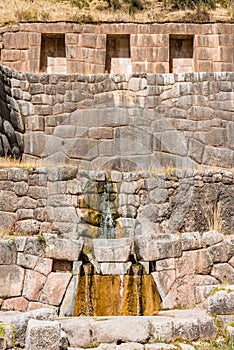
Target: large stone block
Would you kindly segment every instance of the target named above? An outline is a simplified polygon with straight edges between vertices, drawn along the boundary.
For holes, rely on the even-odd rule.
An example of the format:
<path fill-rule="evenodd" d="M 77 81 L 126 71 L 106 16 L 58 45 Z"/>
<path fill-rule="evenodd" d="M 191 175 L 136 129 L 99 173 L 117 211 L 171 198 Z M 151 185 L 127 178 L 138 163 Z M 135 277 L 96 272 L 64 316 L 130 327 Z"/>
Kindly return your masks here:
<path fill-rule="evenodd" d="M 16 262 L 16 258 L 17 252 L 16 247 L 13 241 L 0 240 L 0 265 L 8 265 L 15 264 Z"/>
<path fill-rule="evenodd" d="M 40 294 L 41 290 L 42 290 L 44 285 L 46 281 L 46 277 L 38 272 L 31 270 L 26 270 L 24 284 L 23 292 L 23 296 L 28 300 L 33 301 L 38 301 Z"/>
<path fill-rule="evenodd" d="M 6 191 L 1 191 L 0 194 L 0 209 L 1 211 L 14 212 L 17 208 L 17 204 L 18 198 L 15 194 L 14 192 Z"/>
<path fill-rule="evenodd" d="M 92 324 L 93 335 L 94 339 L 98 342 L 115 342 L 119 340 L 122 342 L 136 342 L 145 343 L 149 337 L 150 327 L 149 319 L 147 318 L 135 316 L 136 317 L 118 317 L 118 322 L 115 317 L 111 317 L 107 320 L 100 319 L 99 321 Z"/>
<path fill-rule="evenodd" d="M 188 144 L 188 142 L 183 133 L 178 131 L 166 131 L 162 133 L 161 142 L 161 150 L 165 152 L 167 152 L 181 156 L 186 156 L 188 151 L 187 142 Z"/>
<path fill-rule="evenodd" d="M 83 240 L 77 240 L 59 239 L 56 235 L 44 234 L 45 241 L 46 245 L 45 252 L 46 257 L 49 258 L 61 260 L 73 261 L 77 261 L 78 260 L 84 244 Z"/>
<path fill-rule="evenodd" d="M 61 331 L 60 327 L 59 322 L 55 321 L 49 321 L 35 320 L 31 319 L 28 323 L 27 331 L 26 335 L 25 350 L 45 350 L 43 349 L 52 350 L 60 350 L 61 340 Z"/>
<path fill-rule="evenodd" d="M 181 240 L 175 235 L 169 234 L 161 235 L 146 235 L 135 240 L 135 251 L 139 260 L 148 261 L 155 261 L 163 259 L 177 257 L 181 256 L 182 252 L 181 245 Z"/>
<path fill-rule="evenodd" d="M 24 274 L 25 270 L 23 268 L 19 267 L 16 265 L 1 265 L 0 268 L 0 296 L 4 298 L 8 298 L 13 297 L 20 296 L 22 291 L 24 279 Z"/>
<path fill-rule="evenodd" d="M 95 260 L 99 262 L 126 262 L 128 261 L 131 250 L 131 240 L 127 238 L 121 238 L 119 239 L 94 239 L 93 242 L 93 255 Z"/>
<path fill-rule="evenodd" d="M 71 273 L 67 273 L 51 272 L 48 276 L 45 284 L 41 294 L 40 301 L 44 303 L 56 306 L 59 306 L 64 296 L 67 289 L 67 287 L 72 277 Z"/>
<path fill-rule="evenodd" d="M 176 259 L 176 277 L 183 277 L 187 275 L 194 274 L 200 274 L 207 275 L 210 273 L 213 266 L 213 261 L 211 256 L 208 250 L 206 249 L 201 250 L 199 249 L 200 250 L 188 251 L 183 252 L 183 254 L 181 258 Z"/>
<path fill-rule="evenodd" d="M 225 290 L 219 290 L 213 295 L 208 297 L 207 302 L 207 311 L 211 314 L 223 315 L 228 314 L 233 314 L 234 310 L 234 294 L 233 287 L 232 285 L 232 289 L 228 288 Z"/>

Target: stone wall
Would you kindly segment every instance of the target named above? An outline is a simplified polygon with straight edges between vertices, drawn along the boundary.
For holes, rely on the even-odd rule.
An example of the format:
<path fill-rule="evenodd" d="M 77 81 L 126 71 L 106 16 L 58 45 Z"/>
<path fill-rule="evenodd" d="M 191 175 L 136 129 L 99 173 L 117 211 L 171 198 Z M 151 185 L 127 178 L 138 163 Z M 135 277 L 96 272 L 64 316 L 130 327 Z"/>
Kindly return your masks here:
<path fill-rule="evenodd" d="M 233 284 L 234 278 L 234 236 L 224 236 L 214 231 L 201 233 L 197 232 L 184 233 L 180 236 L 168 234 L 163 236 L 157 235 L 135 241 L 133 249 L 128 239 L 94 239 L 92 254 L 81 256 L 83 240 L 75 240 L 61 239 L 55 235 L 47 234 L 37 237 L 16 237 L 0 240 L 0 305 L 2 310 L 9 310 L 28 311 L 44 307 L 55 308 L 61 316 L 72 316 L 74 311 L 75 299 L 77 291 L 81 265 L 86 264 L 88 257 L 95 268 L 95 273 L 104 276 L 125 275 L 129 275 L 132 264 L 130 254 L 134 248 L 137 259 L 144 267 L 147 274 L 151 274 L 159 292 L 163 308 L 189 308 L 197 306 L 204 307 L 205 300 L 216 287 L 221 284 Z M 83 308 L 81 316 L 92 315 L 91 310 L 86 314 Z M 151 310 L 152 314 L 159 310 Z M 86 298 L 86 303 L 92 305 Z M 129 286 L 122 286 L 123 290 Z M 150 296 L 146 293 L 144 297 Z M 81 294 L 82 299 L 85 294 Z M 85 296 L 88 298 L 88 292 Z"/>
<path fill-rule="evenodd" d="M 132 71 L 135 73 L 169 73 L 170 42 L 170 37 L 181 39 L 194 36 L 193 47 L 194 71 L 202 72 L 229 71 L 234 71 L 233 59 L 234 45 L 233 24 L 216 23 L 212 24 L 173 23 L 157 24 L 130 24 L 126 23 L 93 25 L 87 24 L 82 25 L 71 23 L 30 23 L 4 27 L 0 29 L 1 60 L 2 64 L 21 71 L 28 71 L 34 73 L 39 73 L 40 69 L 42 35 L 64 35 L 65 38 L 67 69 L 68 74 L 101 74 L 105 73 L 105 67 L 107 35 L 130 35 L 130 54 L 132 65 Z"/>
<path fill-rule="evenodd" d="M 7 70 L 0 70 L 0 156 L 12 156 L 16 158 L 21 158 L 23 151 L 23 134 L 25 130 L 24 118 L 21 113 L 20 108 L 15 98 L 15 93 L 17 94 L 14 88 L 12 88 L 11 81 L 11 74 L 6 74 Z M 26 97 L 27 93 L 23 96 Z"/>
<path fill-rule="evenodd" d="M 60 234 L 71 239 L 84 238 L 87 244 L 94 238 L 102 237 L 103 227 L 103 217 L 109 212 L 113 220 L 113 231 L 108 238 L 120 238 L 127 237 L 133 240 L 138 237 L 145 237 L 153 234 L 178 233 L 196 231 L 202 232 L 214 229 L 228 235 L 233 233 L 234 220 L 233 205 L 234 196 L 233 173 L 225 171 L 203 171 L 205 172 L 174 170 L 162 173 L 154 173 L 140 172 L 124 173 L 113 171 L 109 173 L 78 170 L 75 166 L 60 167 L 51 168 L 34 168 L 27 170 L 17 168 L 5 169 L 0 169 L 0 226 L 5 229 L 6 233 L 14 232 L 22 234 L 37 235 L 44 232 L 51 232 Z M 108 198 L 108 208 L 104 206 Z"/>
<path fill-rule="evenodd" d="M 167 167 L 186 168 L 194 168 L 202 166 L 233 167 L 234 154 L 233 135 L 233 95 L 234 77 L 233 73 L 195 73 L 156 75 L 70 75 L 36 75 L 16 72 L 1 67 L 3 78 L 9 82 L 12 95 L 13 114 L 18 116 L 17 123 L 21 125 L 22 117 L 25 124 L 23 160 L 43 160 L 45 165 L 74 163 L 84 169 L 118 169 L 127 171 L 143 169 L 159 169 Z M 16 130 L 23 130 L 16 126 Z"/>

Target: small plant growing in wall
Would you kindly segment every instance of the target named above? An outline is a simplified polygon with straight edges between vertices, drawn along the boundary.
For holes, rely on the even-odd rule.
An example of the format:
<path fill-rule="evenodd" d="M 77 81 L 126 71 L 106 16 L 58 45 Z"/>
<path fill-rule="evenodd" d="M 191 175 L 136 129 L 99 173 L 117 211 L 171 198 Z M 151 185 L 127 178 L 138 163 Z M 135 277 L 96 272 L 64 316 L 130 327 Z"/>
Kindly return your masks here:
<path fill-rule="evenodd" d="M 46 241 L 43 235 L 39 235 L 38 238 L 39 245 L 40 245 L 43 250 L 45 250 L 46 246 Z"/>

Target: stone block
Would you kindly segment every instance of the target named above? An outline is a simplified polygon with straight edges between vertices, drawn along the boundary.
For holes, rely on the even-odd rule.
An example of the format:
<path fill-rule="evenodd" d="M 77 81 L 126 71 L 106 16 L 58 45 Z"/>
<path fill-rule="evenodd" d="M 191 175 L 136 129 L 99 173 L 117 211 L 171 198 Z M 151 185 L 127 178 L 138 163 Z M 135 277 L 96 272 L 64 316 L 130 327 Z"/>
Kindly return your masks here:
<path fill-rule="evenodd" d="M 123 263 L 117 263 L 113 262 L 111 263 L 100 263 L 100 268 L 102 276 L 103 275 L 123 275 L 127 274 L 132 264 L 131 262 Z"/>
<path fill-rule="evenodd" d="M 100 127 L 98 128 L 90 128 L 89 131 L 89 136 L 90 138 L 99 139 L 112 139 L 113 137 L 113 130 L 112 128 L 104 127 Z"/>
<path fill-rule="evenodd" d="M 205 148 L 203 156 L 203 164 L 216 166 L 220 166 L 221 163 L 223 167 L 232 167 L 234 154 L 232 150 L 221 148 L 209 146 L 205 146 Z"/>
<path fill-rule="evenodd" d="M 77 261 L 78 260 L 84 244 L 83 240 L 77 240 L 59 239 L 56 235 L 44 234 L 45 241 L 46 245 L 45 252 L 46 257 L 49 258 L 61 260 L 73 261 Z"/>
<path fill-rule="evenodd" d="M 133 317 L 122 317 L 120 316 L 117 323 L 117 319 L 115 317 L 111 317 L 106 320 L 99 319 L 99 321 L 92 324 L 93 335 L 94 339 L 98 342 L 116 342 L 118 339 L 122 342 L 134 342 L 145 343 L 149 336 L 149 319 L 147 318 L 137 316 Z"/>
<path fill-rule="evenodd" d="M 0 211 L 14 212 L 17 208 L 17 203 L 18 199 L 15 193 L 14 192 L 6 191 L 1 191 L 0 194 Z"/>
<path fill-rule="evenodd" d="M 0 296 L 4 298 L 8 298 L 13 297 L 20 296 L 22 291 L 24 278 L 24 274 L 25 270 L 22 268 L 12 264 L 13 265 L 0 265 Z"/>
<path fill-rule="evenodd" d="M 227 287 L 227 290 L 219 290 L 213 295 L 208 297 L 207 302 L 207 311 L 212 314 L 223 315 L 233 314 L 234 310 L 234 293 L 231 289 L 230 292 Z"/>
<path fill-rule="evenodd" d="M 200 142 L 198 140 L 190 139 L 189 143 L 189 147 L 188 154 L 194 161 L 200 164 L 202 162 L 202 158 L 204 149 L 204 145 Z"/>
<path fill-rule="evenodd" d="M 26 335 L 25 350 L 41 350 L 45 349 L 50 350 L 60 350 L 61 340 L 61 332 L 60 325 L 58 321 L 49 321 L 35 320 L 31 319 L 30 321 L 29 319 Z"/>
<path fill-rule="evenodd" d="M 96 140 L 84 139 L 86 138 L 82 139 L 77 139 L 68 150 L 67 155 L 72 158 L 82 159 L 87 160 L 91 160 L 97 157 L 98 155 L 98 144 Z"/>
<path fill-rule="evenodd" d="M 27 309 L 28 305 L 28 301 L 23 297 L 15 297 L 17 298 L 13 298 L 4 300 L 1 306 L 1 310 L 2 310 L 15 311 L 13 310 L 25 312 Z"/>
<path fill-rule="evenodd" d="M 144 345 L 139 343 L 133 342 L 126 342 L 128 343 L 123 343 L 119 345 L 117 345 L 115 349 L 118 350 L 144 350 Z"/>
<path fill-rule="evenodd" d="M 180 239 L 176 235 L 170 234 L 166 234 L 164 235 L 154 235 L 156 236 L 149 235 L 144 237 L 144 240 L 142 237 L 135 239 L 135 251 L 139 260 L 148 261 L 154 261 L 181 256 L 182 252 L 181 247 L 181 243 Z"/>
<path fill-rule="evenodd" d="M 208 275 L 211 271 L 213 265 L 213 261 L 207 249 L 202 249 L 204 250 L 199 250 L 187 251 L 183 252 L 183 253 L 182 257 L 176 260 L 176 277 L 183 277 L 190 274 L 201 274 Z"/>
<path fill-rule="evenodd" d="M 158 342 L 160 343 L 152 344 L 146 344 L 145 347 L 146 350 L 175 350 L 177 349 L 176 346 L 170 344 L 162 343 Z"/>
<path fill-rule="evenodd" d="M 71 273 L 55 272 L 57 273 L 51 272 L 48 276 L 45 284 L 43 289 L 41 293 L 40 300 L 38 301 L 48 304 L 56 306 L 59 306 L 64 296 L 67 289 L 69 283 L 72 277 Z"/>
<path fill-rule="evenodd" d="M 27 154 L 36 156 L 41 157 L 43 153 L 44 152 L 46 139 L 44 134 L 40 132 L 27 132 L 24 136 L 24 148 L 25 146 L 24 152 Z"/>
<path fill-rule="evenodd" d="M 91 329 L 91 320 L 88 318 L 84 318 L 80 317 L 78 318 L 67 318 L 69 319 L 64 318 L 60 320 L 62 330 L 67 334 L 68 339 L 70 346 L 75 347 L 86 347 L 93 343 L 93 339 Z"/>
<path fill-rule="evenodd" d="M 0 265 L 11 265 L 16 263 L 16 259 L 17 253 L 16 247 L 14 243 L 14 241 L 0 240 Z"/>
<path fill-rule="evenodd" d="M 37 261 L 37 263 L 34 269 L 38 272 L 46 276 L 52 271 L 53 260 L 48 258 L 40 257 L 39 257 Z"/>
<path fill-rule="evenodd" d="M 234 270 L 232 266 L 227 263 L 218 263 L 220 264 L 215 264 L 212 269 L 211 274 L 214 277 L 222 283 L 234 284 Z"/>
<path fill-rule="evenodd" d="M 151 318 L 150 319 L 150 324 L 152 328 L 151 337 L 151 342 L 158 341 L 165 341 L 169 342 L 173 340 L 173 322 L 172 318 L 163 316 L 156 316 Z"/>
<path fill-rule="evenodd" d="M 214 245 L 223 241 L 224 237 L 221 233 L 219 233 L 216 231 L 207 231 L 202 234 L 202 240 L 203 244 L 204 244 L 208 247 Z"/>
<path fill-rule="evenodd" d="M 17 259 L 17 265 L 19 265 L 28 269 L 34 269 L 36 264 L 39 258 L 33 255 L 21 253 L 19 251 Z"/>
<path fill-rule="evenodd" d="M 187 145 L 187 141 L 183 133 L 176 131 L 166 131 L 162 133 L 161 142 L 161 150 L 165 152 L 167 152 L 181 156 L 186 156 L 187 154 L 188 149 Z"/>
<path fill-rule="evenodd" d="M 33 301 L 38 301 L 39 299 L 40 293 L 46 281 L 46 277 L 38 272 L 37 271 L 29 270 L 27 268 L 25 275 L 24 286 L 22 295 L 28 300 Z"/>
<path fill-rule="evenodd" d="M 126 262 L 128 261 L 131 250 L 131 240 L 127 238 L 121 238 L 119 239 L 94 239 L 93 242 L 92 246 L 93 250 L 93 256 L 96 261 L 101 262 Z"/>
<path fill-rule="evenodd" d="M 40 224 L 37 220 L 31 219 L 24 219 L 26 220 L 21 220 L 16 222 L 15 225 L 15 230 L 18 234 L 19 233 L 27 235 L 31 235 L 38 234 L 40 230 Z"/>
<path fill-rule="evenodd" d="M 156 285 L 161 298 L 163 300 L 170 290 L 175 281 L 176 277 L 176 271 L 174 270 L 167 270 L 165 271 L 153 272 L 152 275 Z"/>
<path fill-rule="evenodd" d="M 59 316 L 62 317 L 71 317 L 73 314 L 75 299 L 76 295 L 77 283 L 78 278 L 77 276 L 73 276 L 66 291 L 64 298 L 61 305 L 60 310 Z"/>
<path fill-rule="evenodd" d="M 193 250 L 202 248 L 202 237 L 200 233 L 198 232 L 186 232 L 182 233 L 182 250 L 184 251 L 189 250 Z"/>

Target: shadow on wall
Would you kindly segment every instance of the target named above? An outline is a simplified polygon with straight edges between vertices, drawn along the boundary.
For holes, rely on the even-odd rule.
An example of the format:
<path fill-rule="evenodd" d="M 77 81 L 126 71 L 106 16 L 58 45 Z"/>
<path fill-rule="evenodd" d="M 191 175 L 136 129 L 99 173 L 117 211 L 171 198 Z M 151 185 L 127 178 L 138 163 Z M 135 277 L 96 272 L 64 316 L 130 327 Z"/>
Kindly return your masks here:
<path fill-rule="evenodd" d="M 17 83 L 17 86 L 14 86 L 14 79 L 9 71 L 7 77 L 0 69 L 0 156 L 8 156 L 20 159 L 22 158 L 23 150 L 23 134 L 25 130 L 24 122 L 19 109 L 18 105 L 16 101 L 19 97 L 18 95 L 20 90 L 18 89 L 20 82 Z"/>

